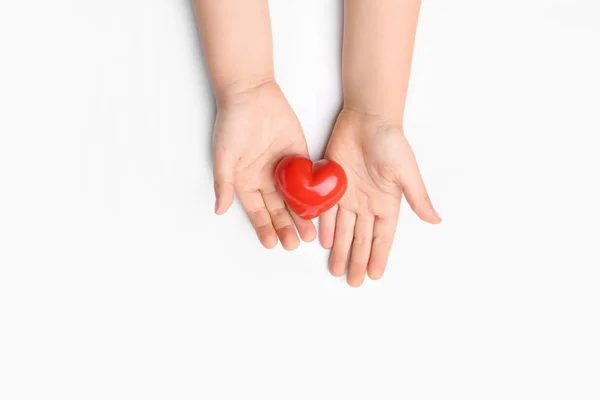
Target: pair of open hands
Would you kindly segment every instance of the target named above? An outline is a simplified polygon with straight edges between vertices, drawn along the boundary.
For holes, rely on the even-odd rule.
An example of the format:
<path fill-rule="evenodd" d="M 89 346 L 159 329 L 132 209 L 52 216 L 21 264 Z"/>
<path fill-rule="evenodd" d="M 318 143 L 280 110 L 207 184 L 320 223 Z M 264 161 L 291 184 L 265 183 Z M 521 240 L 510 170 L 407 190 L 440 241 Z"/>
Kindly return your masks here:
<path fill-rule="evenodd" d="M 344 108 L 339 115 L 326 149 L 325 158 L 335 161 L 344 167 L 348 180 L 348 188 L 338 205 L 321 216 L 319 226 L 320 244 L 327 249 L 331 249 L 329 268 L 333 275 L 342 276 L 347 268 L 347 283 L 352 286 L 361 286 L 367 273 L 372 280 L 381 278 L 385 269 L 396 229 L 402 195 L 404 195 L 414 212 L 423 220 L 430 223 L 438 223 L 442 220 L 431 205 L 413 153 L 403 133 L 402 127 L 388 123 L 384 117 L 373 115 L 353 109 Z M 300 154 L 308 156 L 307 146 L 299 121 L 276 82 L 268 81 L 252 89 L 230 95 L 219 105 L 215 127 L 214 146 L 214 176 L 216 199 L 215 212 L 222 215 L 231 206 L 236 193 L 254 228 L 261 243 L 267 248 L 274 248 L 279 240 L 286 250 L 293 250 L 301 244 L 298 235 L 305 242 L 313 241 L 317 236 L 317 231 L 312 221 L 303 220 L 288 209 L 275 187 L 273 171 L 278 161 L 287 154 Z"/>

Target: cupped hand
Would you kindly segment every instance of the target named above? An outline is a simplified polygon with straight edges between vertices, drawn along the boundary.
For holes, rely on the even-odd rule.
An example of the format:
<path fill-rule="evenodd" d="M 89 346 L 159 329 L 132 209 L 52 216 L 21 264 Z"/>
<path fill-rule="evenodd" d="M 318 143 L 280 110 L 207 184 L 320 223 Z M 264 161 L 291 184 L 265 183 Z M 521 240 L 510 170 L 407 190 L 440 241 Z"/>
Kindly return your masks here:
<path fill-rule="evenodd" d="M 347 281 L 351 286 L 361 286 L 367 273 L 371 279 L 380 279 L 384 273 L 396 229 L 402 196 L 404 195 L 414 212 L 424 221 L 435 224 L 442 222 L 430 201 L 413 152 L 403 133 L 402 127 L 388 122 L 383 117 L 370 115 L 351 109 L 343 109 L 338 118 L 326 150 L 326 157 L 343 165 L 348 177 L 348 189 L 337 207 L 323 214 L 320 219 L 320 240 L 323 247 L 331 249 L 329 268 L 333 275 L 342 277 L 348 264 Z"/>
<path fill-rule="evenodd" d="M 273 174 L 273 170 L 280 159 L 289 154 L 300 154 L 307 155 L 307 147 L 300 123 L 276 82 L 269 81 L 249 90 L 227 96 L 219 105 L 216 119 L 214 137 L 214 182 L 216 198 L 215 210 L 216 214 L 224 214 L 231 205 L 236 193 L 252 224 L 261 243 L 267 248 L 275 247 L 279 239 L 285 249 L 291 250 L 299 246 L 299 241 L 294 224 L 303 241 L 313 241 L 316 236 L 316 229 L 313 223 L 300 218 L 287 208 L 283 200 L 276 190 Z"/>

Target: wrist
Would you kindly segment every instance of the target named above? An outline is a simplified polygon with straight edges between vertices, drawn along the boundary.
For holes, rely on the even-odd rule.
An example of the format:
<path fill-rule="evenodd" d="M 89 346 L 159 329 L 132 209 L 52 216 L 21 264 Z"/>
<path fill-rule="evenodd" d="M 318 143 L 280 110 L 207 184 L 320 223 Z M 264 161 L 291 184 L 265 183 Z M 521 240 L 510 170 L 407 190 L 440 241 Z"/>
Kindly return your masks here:
<path fill-rule="evenodd" d="M 277 85 L 273 74 L 265 74 L 247 78 L 231 80 L 224 84 L 215 85 L 214 93 L 218 108 L 234 103 L 237 103 L 246 98 L 247 98 L 261 89 Z"/>
<path fill-rule="evenodd" d="M 346 73 L 343 80 L 343 104 L 345 108 L 352 109 L 373 116 L 378 116 L 397 124 L 401 124 L 403 120 L 407 88 L 402 79 L 398 77 L 388 74 L 365 75 L 364 72 L 358 75 L 350 73 L 346 67 Z"/>
<path fill-rule="evenodd" d="M 386 99 L 382 97 L 374 101 L 370 101 L 364 98 L 348 96 L 344 95 L 343 105 L 342 110 L 344 110 L 359 114 L 363 116 L 378 119 L 391 125 L 402 126 L 404 117 L 404 103 L 400 103 L 397 99 L 386 101 Z"/>

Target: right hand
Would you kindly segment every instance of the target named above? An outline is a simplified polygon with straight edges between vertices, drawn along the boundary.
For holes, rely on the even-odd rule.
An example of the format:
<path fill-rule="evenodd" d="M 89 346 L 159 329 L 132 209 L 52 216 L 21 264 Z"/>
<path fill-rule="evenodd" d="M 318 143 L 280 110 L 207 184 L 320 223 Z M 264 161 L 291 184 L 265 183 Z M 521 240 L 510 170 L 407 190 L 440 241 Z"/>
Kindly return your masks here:
<path fill-rule="evenodd" d="M 262 245 L 267 248 L 275 247 L 279 239 L 286 250 L 292 250 L 300 246 L 294 223 L 303 241 L 308 242 L 316 239 L 316 230 L 312 221 L 303 220 L 286 207 L 283 199 L 276 190 L 273 172 L 278 161 L 283 157 L 290 154 L 308 155 L 307 147 L 300 123 L 276 82 L 269 81 L 254 88 L 226 96 L 219 104 L 214 133 L 214 184 L 216 197 L 215 212 L 223 215 L 232 204 L 235 192 L 248 216 Z"/>

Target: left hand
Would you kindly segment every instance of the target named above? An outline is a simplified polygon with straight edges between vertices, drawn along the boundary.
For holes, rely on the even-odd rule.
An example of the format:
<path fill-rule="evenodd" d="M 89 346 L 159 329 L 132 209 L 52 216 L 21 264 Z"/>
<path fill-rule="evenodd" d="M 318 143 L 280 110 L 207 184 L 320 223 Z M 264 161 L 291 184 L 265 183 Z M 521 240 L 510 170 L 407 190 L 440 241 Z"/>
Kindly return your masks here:
<path fill-rule="evenodd" d="M 384 272 L 392 245 L 398 219 L 401 200 L 403 194 L 414 212 L 424 221 L 434 224 L 441 222 L 430 201 L 413 152 L 403 133 L 402 127 L 388 123 L 383 117 L 370 115 L 351 109 L 344 109 L 339 115 L 324 156 L 339 163 L 345 169 L 348 179 L 348 189 L 337 206 L 320 216 L 320 240 L 323 247 L 331 250 L 329 266 L 331 273 L 336 276 L 342 276 L 345 271 L 351 246 L 352 250 L 347 273 L 347 283 L 352 286 L 361 286 L 367 273 L 371 279 L 380 279 Z"/>

